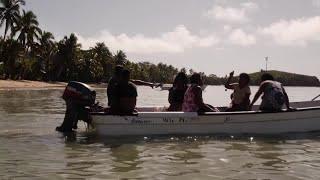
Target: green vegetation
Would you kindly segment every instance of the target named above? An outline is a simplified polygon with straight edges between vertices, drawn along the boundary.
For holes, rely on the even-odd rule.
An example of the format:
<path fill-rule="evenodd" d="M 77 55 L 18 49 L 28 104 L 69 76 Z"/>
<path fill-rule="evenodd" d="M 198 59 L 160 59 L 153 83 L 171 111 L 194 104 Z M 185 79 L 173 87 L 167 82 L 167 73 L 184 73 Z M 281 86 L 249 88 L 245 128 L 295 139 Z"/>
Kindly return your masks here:
<path fill-rule="evenodd" d="M 280 82 L 285 86 L 305 86 L 320 87 L 320 82 L 318 78 L 314 76 L 310 76 L 297 74 L 272 70 L 267 72 L 271 74 L 274 76 L 275 80 Z M 208 76 L 204 76 L 204 78 L 207 84 L 214 85 L 219 85 L 223 84 L 227 81 L 227 77 L 223 77 L 223 78 L 215 76 L 216 75 L 210 75 Z M 260 72 L 257 72 L 249 74 L 249 75 L 251 79 L 251 85 L 258 85 L 261 83 L 260 78 L 265 71 L 261 70 Z M 233 78 L 233 82 L 237 82 L 238 81 L 238 77 Z"/>
<path fill-rule="evenodd" d="M 284 72 L 272 70 L 273 71 L 268 71 L 268 73 L 272 74 L 276 80 L 282 83 L 283 85 L 288 86 L 320 86 L 320 82 L 318 78 L 314 76 L 301 75 L 299 74 Z M 258 72 L 250 74 L 252 84 L 257 85 L 260 83 L 260 78 L 263 73 L 266 73 L 263 71 L 259 72 Z"/>
<path fill-rule="evenodd" d="M 3 79 L 19 79 L 49 81 L 69 81 L 73 80 L 85 82 L 107 82 L 112 75 L 113 69 L 116 65 L 121 64 L 131 70 L 132 78 L 151 82 L 164 83 L 171 83 L 175 75 L 180 71 L 185 72 L 190 75 L 194 72 L 191 68 L 188 72 L 185 68 L 179 69 L 163 63 L 155 64 L 144 62 L 136 63 L 129 61 L 126 55 L 121 49 L 113 54 L 104 43 L 98 43 L 93 47 L 88 50 L 82 50 L 77 38 L 74 34 L 66 36 L 61 40 L 57 41 L 51 32 L 40 29 L 37 17 L 32 11 L 26 11 L 21 8 L 25 5 L 25 0 L 0 0 L 0 26 L 4 28 L 4 33 L 0 40 L 0 77 Z M 306 76 L 275 71 L 271 72 L 278 80 L 286 85 L 319 86 L 319 80 L 315 77 Z M 208 75 L 202 74 L 206 83 L 210 85 L 221 85 L 226 81 L 226 77 L 218 77 L 213 74 Z M 253 84 L 258 85 L 261 72 L 251 74 Z"/>
<path fill-rule="evenodd" d="M 120 64 L 125 66 L 132 71 L 132 78 L 155 82 L 159 82 L 168 83 L 172 81 L 174 75 L 178 73 L 178 69 L 170 65 L 160 63 L 156 65 L 147 62 L 135 63 L 129 61 L 125 53 L 120 49 L 114 55 L 104 43 L 98 43 L 93 47 L 88 50 L 82 50 L 77 38 L 74 34 L 66 36 L 60 41 L 56 41 L 52 33 L 40 29 L 37 17 L 32 11 L 26 11 L 21 8 L 25 5 L 25 0 L 0 0 L 0 26 L 4 28 L 4 35 L 0 39 L 0 77 L 4 79 L 20 79 L 50 81 L 68 81 L 75 80 L 85 82 L 106 82 L 111 77 L 113 69 L 116 65 Z"/>

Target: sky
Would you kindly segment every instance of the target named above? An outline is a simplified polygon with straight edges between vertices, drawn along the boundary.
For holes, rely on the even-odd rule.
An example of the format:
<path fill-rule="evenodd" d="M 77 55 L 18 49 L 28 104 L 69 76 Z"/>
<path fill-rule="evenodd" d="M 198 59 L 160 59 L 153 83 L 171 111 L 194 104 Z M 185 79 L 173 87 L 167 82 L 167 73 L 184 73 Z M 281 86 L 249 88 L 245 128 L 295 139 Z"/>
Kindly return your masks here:
<path fill-rule="evenodd" d="M 75 33 L 84 50 L 92 47 L 98 42 L 104 42 L 114 53 L 118 50 L 124 50 L 131 61 L 138 62 L 147 61 L 155 63 L 161 62 L 173 65 L 179 68 L 183 67 L 197 71 L 224 76 L 234 69 L 236 74 L 243 72 L 255 72 L 266 68 L 265 57 L 269 57 L 268 64 L 268 69 L 280 70 L 316 76 L 320 77 L 320 0 L 232 0 L 115 0 L 27 0 L 25 9 L 33 11 L 37 16 L 42 29 L 53 33 L 58 40 L 71 33 Z"/>

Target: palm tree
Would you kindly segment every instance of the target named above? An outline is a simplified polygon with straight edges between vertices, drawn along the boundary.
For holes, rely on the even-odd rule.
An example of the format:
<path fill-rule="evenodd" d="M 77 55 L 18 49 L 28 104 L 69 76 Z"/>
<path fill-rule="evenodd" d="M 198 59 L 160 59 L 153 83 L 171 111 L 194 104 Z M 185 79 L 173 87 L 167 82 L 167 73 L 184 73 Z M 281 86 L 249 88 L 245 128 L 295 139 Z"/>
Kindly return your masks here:
<path fill-rule="evenodd" d="M 109 49 L 105 44 L 106 43 L 96 43 L 96 46 L 90 49 L 96 54 L 96 55 L 99 59 L 102 58 L 112 58 L 112 54 Z"/>
<path fill-rule="evenodd" d="M 112 67 L 114 63 L 112 54 L 107 46 L 103 43 L 97 43 L 95 47 L 91 48 L 91 52 L 92 51 L 94 55 L 94 59 L 102 66 L 103 72 L 103 77 L 106 82 L 111 76 L 112 68 Z"/>
<path fill-rule="evenodd" d="M 4 26 L 3 25 L 5 22 L 5 27 L 4 38 L 2 39 L 5 39 L 8 31 L 10 27 L 11 31 L 12 31 L 12 29 L 18 22 L 20 18 L 20 7 L 21 5 L 25 5 L 25 1 L 23 0 L 0 0 L 0 5 L 1 3 L 2 7 L 0 7 L 0 26 Z"/>
<path fill-rule="evenodd" d="M 123 65 L 127 62 L 127 57 L 125 53 L 121 50 L 120 51 L 116 51 L 118 52 L 114 55 L 114 57 L 116 64 Z"/>
<path fill-rule="evenodd" d="M 44 70 L 46 74 L 50 71 L 50 61 L 52 58 L 54 54 L 55 50 L 55 46 L 54 37 L 52 33 L 50 32 L 43 31 L 39 40 L 39 52 L 40 58 L 42 61 L 43 66 L 44 64 L 44 69 L 41 70 Z"/>
<path fill-rule="evenodd" d="M 18 67 L 17 66 L 17 62 L 19 58 L 20 57 L 21 57 L 23 50 L 23 48 L 20 43 L 19 44 L 16 40 L 10 39 L 5 41 L 4 42 L 1 50 L 1 56 L 3 59 L 4 64 L 5 78 L 10 78 L 15 79 L 18 72 L 20 68 Z"/>
<path fill-rule="evenodd" d="M 14 29 L 13 34 L 15 34 L 19 32 L 18 39 L 22 44 L 22 45 L 27 47 L 27 49 L 33 47 L 35 43 L 34 44 L 36 38 L 36 40 L 40 39 L 41 31 L 42 30 L 38 27 L 39 23 L 38 23 L 36 15 L 31 11 L 25 12 L 27 11 L 23 11 L 23 14 L 19 21 L 17 25 Z"/>
<path fill-rule="evenodd" d="M 74 77 L 75 72 L 76 74 L 76 64 L 79 59 L 80 53 L 80 49 L 81 45 L 77 43 L 77 38 L 75 34 L 71 34 L 70 37 L 65 36 L 63 40 L 61 40 L 58 44 L 58 50 L 56 59 L 54 67 L 56 72 L 56 78 L 59 80 L 72 80 Z"/>
<path fill-rule="evenodd" d="M 54 37 L 52 33 L 50 32 L 42 31 L 39 39 L 38 50 L 40 56 L 45 59 L 49 57 L 55 47 Z"/>
<path fill-rule="evenodd" d="M 43 31 L 41 34 L 41 36 L 39 40 L 40 45 L 45 48 L 45 49 L 50 48 L 54 45 L 54 37 L 52 33 L 51 32 Z"/>

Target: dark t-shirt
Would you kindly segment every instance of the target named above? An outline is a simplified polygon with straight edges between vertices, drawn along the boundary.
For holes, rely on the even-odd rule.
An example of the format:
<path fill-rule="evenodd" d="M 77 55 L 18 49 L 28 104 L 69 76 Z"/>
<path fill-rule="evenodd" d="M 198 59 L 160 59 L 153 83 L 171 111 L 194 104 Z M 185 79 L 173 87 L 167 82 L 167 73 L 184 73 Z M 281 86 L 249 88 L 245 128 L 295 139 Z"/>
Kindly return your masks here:
<path fill-rule="evenodd" d="M 111 109 L 112 113 L 119 114 L 130 114 L 135 111 L 134 110 L 136 105 L 137 89 L 135 85 L 133 83 L 129 82 L 128 84 L 117 84 L 115 88 L 114 94 L 112 98 L 113 99 L 113 103 L 111 105 Z"/>
<path fill-rule="evenodd" d="M 174 103 L 179 103 L 179 104 L 181 103 L 182 104 L 184 99 L 185 91 L 186 93 L 186 88 L 184 89 L 177 89 L 172 87 L 171 89 L 170 87 L 169 93 L 169 97 L 170 101 L 172 101 Z"/>
<path fill-rule="evenodd" d="M 128 84 L 118 84 L 116 87 L 116 93 L 118 98 L 122 98 L 126 97 L 128 98 L 132 97 L 136 97 L 138 96 L 137 92 L 137 88 L 136 87 L 133 83 L 129 82 Z"/>
<path fill-rule="evenodd" d="M 117 82 L 116 78 L 112 77 L 111 78 L 108 83 L 107 89 L 108 105 L 109 106 L 113 105 L 111 104 L 115 101 L 116 93 L 116 89 L 118 84 L 118 80 Z"/>

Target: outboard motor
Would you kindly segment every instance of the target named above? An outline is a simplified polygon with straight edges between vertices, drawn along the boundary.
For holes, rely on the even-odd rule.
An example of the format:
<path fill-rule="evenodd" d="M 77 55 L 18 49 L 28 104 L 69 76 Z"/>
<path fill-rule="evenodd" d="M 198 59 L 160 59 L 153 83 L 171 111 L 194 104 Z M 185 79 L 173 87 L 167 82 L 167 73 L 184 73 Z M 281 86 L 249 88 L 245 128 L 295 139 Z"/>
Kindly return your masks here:
<path fill-rule="evenodd" d="M 77 124 L 78 120 L 82 120 L 88 123 L 89 125 L 91 122 L 91 118 L 88 109 L 85 107 L 90 107 L 94 105 L 96 96 L 96 92 L 89 86 L 83 83 L 74 81 L 70 81 L 66 87 L 62 97 L 65 100 L 66 104 L 66 111 L 64 120 L 61 126 L 57 127 L 56 130 L 62 132 L 71 132 L 73 128 L 74 129 L 77 129 Z"/>

